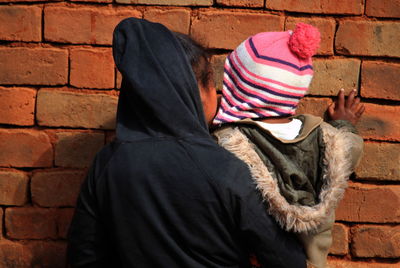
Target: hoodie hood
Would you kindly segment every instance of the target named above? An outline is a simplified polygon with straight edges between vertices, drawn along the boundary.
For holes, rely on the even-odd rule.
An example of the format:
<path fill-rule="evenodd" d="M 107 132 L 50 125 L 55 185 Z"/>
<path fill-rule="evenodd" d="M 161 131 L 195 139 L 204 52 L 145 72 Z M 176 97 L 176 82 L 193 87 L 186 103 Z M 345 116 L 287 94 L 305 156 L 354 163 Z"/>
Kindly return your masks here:
<path fill-rule="evenodd" d="M 115 63 L 122 76 L 122 81 L 118 105 L 116 137 L 120 140 L 131 141 L 153 137 L 182 137 L 199 136 L 210 137 L 204 115 L 197 83 L 190 64 L 182 47 L 179 42 L 169 30 L 161 24 L 153 23 L 141 19 L 129 18 L 124 20 L 115 28 L 113 38 L 113 54 Z"/>

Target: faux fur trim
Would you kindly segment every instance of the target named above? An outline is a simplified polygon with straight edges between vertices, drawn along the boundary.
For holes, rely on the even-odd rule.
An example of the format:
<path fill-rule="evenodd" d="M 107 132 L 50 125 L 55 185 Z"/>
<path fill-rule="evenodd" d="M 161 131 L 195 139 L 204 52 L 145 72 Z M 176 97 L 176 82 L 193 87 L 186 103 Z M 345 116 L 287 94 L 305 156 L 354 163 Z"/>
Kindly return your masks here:
<path fill-rule="evenodd" d="M 220 145 L 234 154 L 248 165 L 253 178 L 264 199 L 269 203 L 269 212 L 285 230 L 297 232 L 314 232 L 321 224 L 325 222 L 334 211 L 342 197 L 347 186 L 347 180 L 352 172 L 351 163 L 348 150 L 352 147 L 351 140 L 348 136 L 348 132 L 333 127 L 326 123 L 322 123 L 323 139 L 326 145 L 323 162 L 326 167 L 326 171 L 323 175 L 324 184 L 319 197 L 321 202 L 314 206 L 291 205 L 287 201 L 281 194 L 277 183 L 261 160 L 246 136 L 237 128 L 224 128 L 216 131 L 214 134 L 217 138 Z"/>

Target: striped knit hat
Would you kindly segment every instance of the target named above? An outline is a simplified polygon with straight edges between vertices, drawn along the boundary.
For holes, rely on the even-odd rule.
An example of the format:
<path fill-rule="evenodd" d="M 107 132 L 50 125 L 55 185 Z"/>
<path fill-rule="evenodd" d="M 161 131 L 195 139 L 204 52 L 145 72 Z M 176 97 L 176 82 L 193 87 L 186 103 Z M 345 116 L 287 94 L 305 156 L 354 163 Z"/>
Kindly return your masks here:
<path fill-rule="evenodd" d="M 293 115 L 300 100 L 305 94 L 312 80 L 313 72 L 311 57 L 315 54 L 320 42 L 320 34 L 317 28 L 307 24 L 298 23 L 294 31 L 278 32 L 265 32 L 254 35 L 243 42 L 225 60 L 223 87 L 221 104 L 213 123 L 218 124 L 238 121 L 247 118 L 261 118 Z"/>

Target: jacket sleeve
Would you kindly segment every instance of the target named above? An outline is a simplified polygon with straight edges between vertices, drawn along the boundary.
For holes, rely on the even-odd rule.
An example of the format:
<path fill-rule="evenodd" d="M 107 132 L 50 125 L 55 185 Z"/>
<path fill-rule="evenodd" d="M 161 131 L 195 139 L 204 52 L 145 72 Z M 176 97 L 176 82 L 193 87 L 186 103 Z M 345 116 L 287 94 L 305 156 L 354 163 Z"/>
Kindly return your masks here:
<path fill-rule="evenodd" d="M 354 125 L 348 121 L 346 120 L 334 120 L 328 122 L 330 125 L 338 129 L 345 131 L 347 136 L 351 141 L 350 156 L 351 166 L 353 170 L 356 168 L 360 161 L 362 156 L 364 143 L 362 137 L 359 136 L 357 131 Z"/>
<path fill-rule="evenodd" d="M 68 263 L 73 267 L 105 267 L 105 260 L 107 251 L 103 246 L 107 244 L 105 241 L 105 229 L 100 219 L 99 214 L 98 204 L 95 191 L 95 185 L 94 181 L 95 177 L 95 163 L 90 170 L 81 188 L 74 214 L 68 233 L 68 249 L 67 247 Z"/>
<path fill-rule="evenodd" d="M 238 215 L 236 217 L 242 238 L 250 252 L 254 253 L 262 267 L 293 268 L 301 268 L 306 267 L 306 257 L 302 246 L 294 234 L 284 231 L 277 223 L 267 212 L 267 204 L 263 202 L 254 184 L 251 184 L 247 187 L 243 187 L 249 189 L 246 194 L 246 191 L 240 190 L 242 195 L 237 203 L 238 208 L 236 208 Z M 250 191 L 249 187 L 254 188 Z"/>

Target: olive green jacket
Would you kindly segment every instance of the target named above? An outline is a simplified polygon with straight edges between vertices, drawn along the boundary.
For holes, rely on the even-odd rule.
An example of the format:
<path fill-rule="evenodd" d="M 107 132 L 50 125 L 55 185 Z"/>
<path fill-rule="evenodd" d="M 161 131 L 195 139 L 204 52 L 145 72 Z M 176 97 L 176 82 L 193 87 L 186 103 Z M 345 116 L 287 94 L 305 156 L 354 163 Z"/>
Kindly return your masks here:
<path fill-rule="evenodd" d="M 348 121 L 334 121 L 329 124 L 325 122 L 320 118 L 310 115 L 301 115 L 295 117 L 303 122 L 299 135 L 293 140 L 283 140 L 272 135 L 268 130 L 263 128 L 255 121 L 248 119 L 224 126 L 213 133 L 219 144 L 234 154 L 248 165 L 254 180 L 263 197 L 269 203 L 269 212 L 285 230 L 297 232 L 304 244 L 309 261 L 317 267 L 325 267 L 326 258 L 331 244 L 331 231 L 334 221 L 334 211 L 342 197 L 347 186 L 347 181 L 361 157 L 363 149 L 363 139 L 355 133 L 355 129 Z"/>

